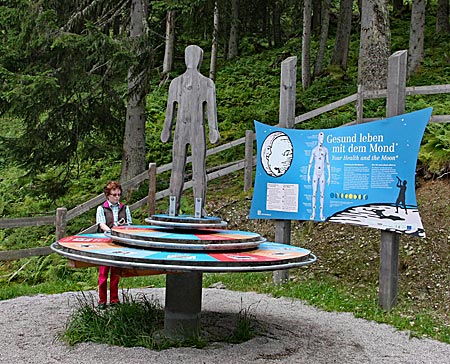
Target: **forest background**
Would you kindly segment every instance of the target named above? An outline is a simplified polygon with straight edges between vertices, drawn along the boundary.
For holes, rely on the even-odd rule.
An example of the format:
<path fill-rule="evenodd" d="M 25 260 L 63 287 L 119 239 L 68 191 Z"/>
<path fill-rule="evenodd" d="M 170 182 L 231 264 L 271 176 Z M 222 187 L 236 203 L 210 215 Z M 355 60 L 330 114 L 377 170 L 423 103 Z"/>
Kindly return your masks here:
<path fill-rule="evenodd" d="M 221 144 L 242 137 L 247 129 L 253 129 L 253 119 L 274 125 L 278 122 L 280 63 L 289 56 L 299 56 L 299 83 L 297 90 L 296 116 L 356 92 L 359 84 L 368 89 L 382 89 L 386 84 L 388 56 L 398 50 L 409 50 L 407 86 L 445 84 L 450 77 L 450 46 L 449 1 L 368 1 L 249 1 L 245 0 L 215 1 L 34 1 L 18 0 L 0 2 L 0 217 L 54 215 L 57 206 L 71 208 L 99 194 L 109 178 L 125 181 L 144 170 L 150 161 L 161 165 L 171 160 L 171 145 L 160 143 L 169 81 L 185 70 L 184 47 L 195 43 L 204 49 L 205 55 L 201 71 L 215 80 Z M 377 306 L 379 232 L 353 227 L 295 221 L 292 240 L 310 249 L 320 257 L 317 264 L 294 273 L 289 284 L 274 288 L 269 274 L 228 275 L 207 275 L 205 285 L 220 281 L 234 289 L 265 291 L 275 295 L 295 296 L 326 309 L 352 312 L 358 316 L 389 323 L 419 335 L 427 335 L 450 343 L 450 299 L 448 178 L 450 155 L 450 133 L 448 124 L 431 124 L 424 137 L 418 163 L 418 201 L 427 234 L 427 239 L 402 239 L 399 307 L 387 314 Z M 7 299 L 18 295 L 92 289 L 97 285 L 95 269 L 70 270 L 64 259 L 53 255 L 0 263 L 0 299 Z M 221 215 L 235 228 L 257 231 L 273 240 L 273 226 L 270 222 L 250 221 L 246 217 L 252 192 L 244 193 L 238 172 L 235 177 L 209 184 L 207 201 L 210 211 Z M 55 237 L 53 226 L 0 230 L 0 249 L 5 250 L 50 245 Z M 338 126 L 356 119 L 355 107 L 348 106 L 298 125 L 302 128 L 325 128 Z M 427 95 L 407 99 L 406 112 L 432 106 L 436 114 L 450 115 L 450 97 L 446 95 Z M 385 100 L 369 100 L 364 103 L 364 117 L 385 117 Z M 94 212 L 90 212 L 69 223 L 68 234 L 75 233 L 95 222 Z M 163 278 L 125 279 L 125 286 L 164 285 Z M 238 149 L 214 157 L 210 164 L 235 160 L 243 151 Z M 129 202 L 141 198 L 149 189 L 145 185 L 130 196 Z M 168 175 L 162 175 L 158 182 L 160 189 L 167 187 Z M 135 211 L 135 221 L 143 221 L 146 211 Z M 184 200 L 183 209 L 189 213 L 190 203 Z"/>

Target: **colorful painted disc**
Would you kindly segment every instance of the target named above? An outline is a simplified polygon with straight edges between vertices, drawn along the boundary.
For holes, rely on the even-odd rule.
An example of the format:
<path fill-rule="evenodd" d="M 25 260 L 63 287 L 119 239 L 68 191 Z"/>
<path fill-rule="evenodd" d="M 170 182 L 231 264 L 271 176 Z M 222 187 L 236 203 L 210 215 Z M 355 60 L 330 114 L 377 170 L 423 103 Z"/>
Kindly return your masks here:
<path fill-rule="evenodd" d="M 178 229 L 169 229 L 157 226 L 137 225 L 120 226 L 111 228 L 111 237 L 113 241 L 125 245 L 138 246 L 143 248 L 179 250 L 242 250 L 254 248 L 266 240 L 257 233 L 233 230 L 190 230 L 186 231 Z"/>
<path fill-rule="evenodd" d="M 182 272 L 196 271 L 205 272 L 228 272 L 265 271 L 287 269 L 312 263 L 317 259 L 309 250 L 294 246 L 270 242 L 261 243 L 257 248 L 245 251 L 208 252 L 181 252 L 150 249 L 143 249 L 135 247 L 127 247 L 114 243 L 112 239 L 102 234 L 81 234 L 73 236 L 66 237 L 52 244 L 52 250 L 70 259 L 93 264 L 113 266 L 124 268 L 145 269 L 153 269 L 165 272 L 177 271 Z"/>
<path fill-rule="evenodd" d="M 190 215 L 179 215 L 173 216 L 166 214 L 157 214 L 145 219 L 145 222 L 151 225 L 165 227 L 170 228 L 193 229 L 223 229 L 227 227 L 227 221 L 222 221 L 220 217 L 208 216 L 198 218 L 194 216 Z"/>

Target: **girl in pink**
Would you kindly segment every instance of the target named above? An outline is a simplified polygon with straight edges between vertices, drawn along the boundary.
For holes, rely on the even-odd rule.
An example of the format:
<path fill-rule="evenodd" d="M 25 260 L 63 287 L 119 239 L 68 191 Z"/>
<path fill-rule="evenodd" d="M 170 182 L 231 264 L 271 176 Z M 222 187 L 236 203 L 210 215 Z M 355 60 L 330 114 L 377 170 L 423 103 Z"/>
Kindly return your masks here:
<path fill-rule="evenodd" d="M 131 224 L 132 222 L 131 214 L 128 206 L 119 202 L 122 192 L 122 188 L 119 182 L 111 181 L 104 187 L 104 192 L 107 200 L 101 205 L 97 207 L 96 220 L 99 232 L 110 232 L 111 228 L 118 225 Z M 99 270 L 98 286 L 99 296 L 98 307 L 102 309 L 106 308 L 107 298 L 107 289 L 108 273 L 110 276 L 110 304 L 113 305 L 119 303 L 118 288 L 120 277 L 116 272 L 116 268 L 107 266 L 100 266 Z"/>

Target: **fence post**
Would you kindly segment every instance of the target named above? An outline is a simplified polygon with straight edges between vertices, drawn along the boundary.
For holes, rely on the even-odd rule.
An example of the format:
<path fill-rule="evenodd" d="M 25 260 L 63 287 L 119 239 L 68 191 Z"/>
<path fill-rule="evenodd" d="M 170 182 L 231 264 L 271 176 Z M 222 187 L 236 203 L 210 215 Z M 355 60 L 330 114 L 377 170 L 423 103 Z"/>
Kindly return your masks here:
<path fill-rule="evenodd" d="M 56 241 L 57 241 L 61 239 L 66 236 L 67 224 L 67 208 L 63 207 L 59 208 L 57 208 L 56 213 L 55 225 L 56 227 L 56 233 L 55 231 Z"/>
<path fill-rule="evenodd" d="M 383 309 L 389 311 L 397 304 L 398 294 L 398 275 L 400 235 L 397 233 L 383 230 L 381 233 L 380 258 L 379 285 L 379 303 Z M 396 52 L 389 57 L 388 70 L 387 93 L 386 116 L 390 117 L 404 113 L 405 108 L 406 86 L 407 54 L 406 50 Z"/>
<path fill-rule="evenodd" d="M 297 56 L 293 56 L 288 58 L 281 63 L 280 99 L 279 122 L 279 126 L 286 128 L 293 128 L 295 125 L 295 114 L 296 92 L 297 62 Z M 290 245 L 291 229 L 291 220 L 275 220 L 275 241 L 284 244 Z M 273 282 L 276 284 L 280 284 L 289 280 L 289 270 L 282 270 L 273 272 Z"/>
<path fill-rule="evenodd" d="M 254 132 L 251 130 L 246 130 L 245 137 L 245 149 L 244 172 L 244 192 L 248 191 L 252 185 L 253 163 L 253 148 Z"/>
<path fill-rule="evenodd" d="M 155 214 L 155 208 L 156 200 L 155 202 L 156 190 L 156 163 L 149 163 L 149 168 L 148 172 L 149 176 L 149 182 L 148 203 L 148 215 L 151 216 Z"/>

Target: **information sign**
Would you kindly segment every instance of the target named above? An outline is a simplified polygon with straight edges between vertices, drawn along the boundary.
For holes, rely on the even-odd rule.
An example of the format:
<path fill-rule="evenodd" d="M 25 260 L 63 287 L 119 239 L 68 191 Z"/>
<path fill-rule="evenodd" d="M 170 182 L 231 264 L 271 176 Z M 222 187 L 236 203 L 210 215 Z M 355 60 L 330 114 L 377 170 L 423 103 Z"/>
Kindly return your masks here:
<path fill-rule="evenodd" d="M 422 110 L 368 123 L 330 129 L 312 130 L 287 129 L 269 126 L 255 121 L 257 144 L 257 161 L 254 191 L 249 218 L 326 221 L 355 224 L 424 237 L 425 233 L 421 221 L 417 206 L 415 194 L 415 174 L 418 151 L 424 131 L 432 112 L 432 108 L 427 108 Z"/>

